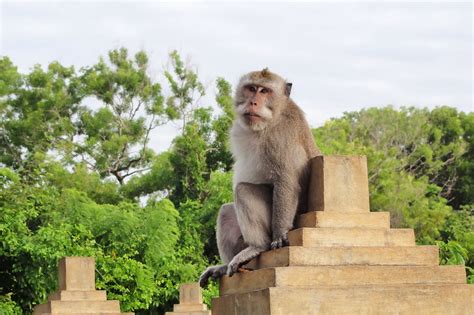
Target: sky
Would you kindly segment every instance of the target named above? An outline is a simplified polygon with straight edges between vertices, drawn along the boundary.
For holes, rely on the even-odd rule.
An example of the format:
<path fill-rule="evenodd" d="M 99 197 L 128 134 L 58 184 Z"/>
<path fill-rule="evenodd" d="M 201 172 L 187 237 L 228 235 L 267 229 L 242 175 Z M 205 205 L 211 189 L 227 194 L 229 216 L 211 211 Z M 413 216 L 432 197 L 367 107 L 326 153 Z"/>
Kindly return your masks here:
<path fill-rule="evenodd" d="M 8 56 L 21 72 L 27 72 L 35 64 L 46 65 L 55 60 L 67 66 L 73 65 L 77 68 L 94 64 L 112 48 L 126 47 L 132 54 L 143 48 L 150 56 L 150 76 L 160 82 L 164 82 L 162 73 L 167 66 L 169 52 L 176 49 L 198 73 L 200 78 L 208 88 L 202 105 L 212 105 L 215 94 L 215 78 L 222 77 L 235 85 L 242 74 L 267 67 L 293 83 L 292 98 L 303 109 L 311 126 L 318 127 L 332 117 L 339 117 L 345 112 L 375 106 L 412 106 L 433 108 L 440 105 L 449 105 L 465 112 L 473 112 L 473 5 L 471 1 L 461 2 L 436 1 L 432 2 L 375 2 L 339 1 L 335 2 L 283 1 L 234 2 L 172 1 L 0 1 L 0 55 Z M 150 145 L 157 151 L 167 150 L 172 139 L 178 132 L 178 125 L 169 125 L 155 131 Z"/>

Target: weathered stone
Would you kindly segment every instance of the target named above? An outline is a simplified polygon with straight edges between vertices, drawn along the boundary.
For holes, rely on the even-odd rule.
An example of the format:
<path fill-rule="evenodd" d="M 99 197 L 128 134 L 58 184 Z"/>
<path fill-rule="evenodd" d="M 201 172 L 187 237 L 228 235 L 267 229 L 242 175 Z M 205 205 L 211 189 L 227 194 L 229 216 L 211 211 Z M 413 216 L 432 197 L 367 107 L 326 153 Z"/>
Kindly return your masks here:
<path fill-rule="evenodd" d="M 186 284 L 181 284 L 180 287 L 180 304 L 201 304 L 203 303 L 202 296 L 202 290 L 198 283 L 188 283 Z"/>
<path fill-rule="evenodd" d="M 180 285 L 180 304 L 175 304 L 173 308 L 173 312 L 166 312 L 165 315 L 210 315 L 211 311 L 207 310 L 207 305 L 203 304 L 202 294 L 202 290 L 198 283 L 187 283 Z"/>
<path fill-rule="evenodd" d="M 447 314 L 466 315 L 471 314 L 474 307 L 474 286 L 465 284 L 452 285 L 448 284 L 427 285 L 423 284 L 405 284 L 403 285 L 392 285 L 344 286 L 315 286 L 310 288 L 296 287 L 282 287 L 270 288 L 252 292 L 232 295 L 228 295 L 213 299 L 212 308 L 214 315 L 303 315 L 326 314 L 389 314 L 393 315 L 406 314 L 419 314 L 426 315 Z"/>
<path fill-rule="evenodd" d="M 387 247 L 383 246 L 377 247 L 348 247 L 344 246 L 334 247 L 313 247 L 291 246 L 265 252 L 260 255 L 243 267 L 253 270 L 265 268 L 291 266 L 353 265 L 421 265 L 434 266 L 438 265 L 439 258 L 437 246 L 407 246 Z"/>
<path fill-rule="evenodd" d="M 33 315 L 67 315 L 71 314 L 78 315 L 84 314 L 91 315 L 99 315 L 103 314 L 112 315 L 132 315 L 135 313 L 121 313 L 120 308 L 119 301 L 111 300 L 106 300 L 106 291 L 95 291 L 95 260 L 91 257 L 65 257 L 59 261 L 58 267 L 59 279 L 59 290 L 49 295 L 48 302 L 40 305 L 35 305 Z"/>
<path fill-rule="evenodd" d="M 366 160 L 366 156 L 319 156 L 311 159 L 311 171 L 308 196 L 308 211 L 327 211 L 350 212 L 369 212 L 369 199 L 367 169 Z"/>
<path fill-rule="evenodd" d="M 327 227 L 340 228 L 349 228 L 353 227 L 364 228 L 383 228 L 390 229 L 390 212 L 379 212 L 357 213 L 351 213 L 324 211 L 313 211 L 298 216 L 296 222 L 296 227 L 314 227 L 323 228 Z"/>
<path fill-rule="evenodd" d="M 299 228 L 288 233 L 288 238 L 291 246 L 303 246 L 307 247 L 328 246 L 415 246 L 414 230 L 410 229 L 378 229 L 374 228 L 370 229 L 364 228 Z"/>
<path fill-rule="evenodd" d="M 462 284 L 466 282 L 466 275 L 464 266 L 457 266 L 453 265 L 447 266 L 357 266 L 348 265 L 344 266 L 295 266 L 263 269 L 236 274 L 231 277 L 224 276 L 221 280 L 220 289 L 220 296 L 225 295 L 249 292 L 271 287 L 290 286 L 303 286 L 310 287 L 314 286 L 335 285 L 347 286 L 358 285 L 409 284 Z"/>
<path fill-rule="evenodd" d="M 219 315 L 268 315 L 272 314 L 271 310 L 270 289 L 266 289 L 264 290 L 255 291 L 248 293 L 223 296 L 212 299 L 212 311 L 214 315 L 218 314 Z M 301 310 L 301 308 L 292 310 Z"/>
<path fill-rule="evenodd" d="M 175 304 L 173 310 L 175 312 L 181 313 L 182 312 L 190 312 L 203 311 L 207 311 L 207 305 L 203 304 Z"/>
<path fill-rule="evenodd" d="M 82 312 L 85 313 L 98 313 L 111 312 L 120 313 L 119 301 L 112 300 L 100 301 L 63 301 L 53 300 L 39 306 L 35 307 L 35 312 L 43 313 L 60 314 L 73 314 Z"/>
<path fill-rule="evenodd" d="M 415 246 L 415 238 L 413 229 L 390 229 L 389 213 L 370 213 L 366 162 L 365 157 L 349 157 L 331 156 L 312 159 L 312 172 L 309 193 L 309 212 L 296 218 L 297 229 L 288 233 L 290 246 L 263 253 L 244 266 L 255 271 L 238 273 L 230 277 L 224 276 L 220 281 L 220 297 L 212 300 L 213 315 L 270 315 L 359 314 L 471 314 L 474 307 L 474 286 L 466 284 L 465 266 L 438 266 L 438 250 L 436 246 Z"/>
<path fill-rule="evenodd" d="M 85 291 L 95 290 L 95 260 L 91 257 L 64 257 L 59 262 L 59 273 L 58 277 L 59 281 L 59 290 L 78 291 L 82 290 Z"/>
<path fill-rule="evenodd" d="M 49 295 L 49 300 L 75 301 L 85 300 L 98 301 L 106 300 L 106 291 L 100 290 L 95 290 L 91 291 L 57 291 Z"/>

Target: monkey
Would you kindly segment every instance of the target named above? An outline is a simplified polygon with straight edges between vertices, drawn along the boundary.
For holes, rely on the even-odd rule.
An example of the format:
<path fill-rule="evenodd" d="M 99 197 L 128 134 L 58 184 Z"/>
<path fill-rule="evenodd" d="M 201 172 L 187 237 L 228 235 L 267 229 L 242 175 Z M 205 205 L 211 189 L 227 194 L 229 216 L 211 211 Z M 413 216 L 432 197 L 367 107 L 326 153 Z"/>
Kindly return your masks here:
<path fill-rule="evenodd" d="M 216 235 L 219 254 L 224 264 L 208 267 L 200 276 L 199 283 L 203 288 L 210 278 L 216 279 L 225 275 L 232 276 L 244 264 L 265 251 L 288 245 L 288 233 L 293 227 L 296 214 L 305 212 L 307 207 L 307 189 L 309 177 L 309 162 L 311 158 L 321 154 L 313 139 L 311 131 L 302 111 L 290 97 L 292 84 L 266 68 L 260 71 L 253 71 L 241 77 L 236 89 L 234 99 L 234 108 L 235 116 L 230 133 L 231 150 L 235 161 L 233 168 L 233 185 L 234 203 L 224 204 L 219 210 L 216 228 Z"/>

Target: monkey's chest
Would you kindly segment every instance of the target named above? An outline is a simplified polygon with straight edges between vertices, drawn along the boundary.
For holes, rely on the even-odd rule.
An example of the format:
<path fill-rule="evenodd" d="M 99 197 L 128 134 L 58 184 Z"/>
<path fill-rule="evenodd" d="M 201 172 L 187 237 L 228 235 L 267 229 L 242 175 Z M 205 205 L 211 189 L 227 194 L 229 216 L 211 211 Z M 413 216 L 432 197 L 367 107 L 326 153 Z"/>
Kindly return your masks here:
<path fill-rule="evenodd" d="M 233 186 L 235 187 L 237 183 L 245 182 L 249 183 L 260 184 L 271 184 L 272 182 L 271 170 L 268 167 L 264 161 L 263 157 L 260 155 L 259 151 L 254 149 L 255 150 L 249 150 L 241 151 L 239 155 L 235 156 L 236 160 L 234 165 Z"/>

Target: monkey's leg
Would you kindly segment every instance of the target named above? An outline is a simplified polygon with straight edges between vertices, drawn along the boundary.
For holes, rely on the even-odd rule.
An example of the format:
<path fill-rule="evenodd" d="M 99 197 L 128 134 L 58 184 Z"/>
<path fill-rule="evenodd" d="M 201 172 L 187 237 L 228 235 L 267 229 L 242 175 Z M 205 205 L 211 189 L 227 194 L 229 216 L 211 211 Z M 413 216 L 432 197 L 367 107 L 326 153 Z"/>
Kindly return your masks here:
<path fill-rule="evenodd" d="M 237 219 L 244 240 L 248 247 L 243 250 L 234 257 L 228 265 L 227 273 L 230 277 L 235 273 L 240 266 L 260 254 L 260 253 L 269 249 L 271 240 L 272 192 L 272 188 L 267 185 L 263 185 L 247 183 L 238 183 L 235 189 L 235 202 Z"/>
<path fill-rule="evenodd" d="M 220 209 L 217 221 L 216 234 L 218 248 L 220 257 L 224 263 L 223 265 L 212 266 L 207 268 L 201 275 L 199 281 L 201 287 L 204 287 L 208 282 L 209 278 L 218 279 L 227 273 L 227 265 L 235 255 L 242 251 L 247 246 L 244 242 L 238 223 L 235 211 L 233 204 L 225 204 Z"/>
<path fill-rule="evenodd" d="M 216 233 L 218 251 L 222 261 L 226 266 L 231 261 L 233 257 L 243 250 L 247 246 L 244 241 L 236 213 L 235 207 L 233 203 L 225 204 L 221 207 L 217 220 Z"/>
<path fill-rule="evenodd" d="M 274 185 L 273 198 L 272 224 L 271 228 L 272 232 L 272 236 L 271 249 L 275 249 L 289 244 L 288 237 L 288 231 L 293 228 L 293 225 L 297 210 L 300 192 L 300 188 L 297 182 L 293 180 L 299 176 L 294 175 L 291 170 L 285 170 L 286 175 L 285 179 L 281 179 L 279 183 Z"/>

